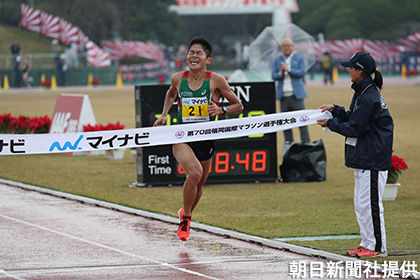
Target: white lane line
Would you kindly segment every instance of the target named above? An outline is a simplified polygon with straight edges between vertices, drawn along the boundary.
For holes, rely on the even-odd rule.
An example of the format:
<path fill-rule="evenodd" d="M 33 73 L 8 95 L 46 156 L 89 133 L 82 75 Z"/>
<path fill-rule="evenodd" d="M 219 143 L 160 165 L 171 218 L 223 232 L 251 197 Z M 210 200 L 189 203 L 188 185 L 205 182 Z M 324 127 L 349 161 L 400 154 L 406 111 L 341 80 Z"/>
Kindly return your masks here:
<path fill-rule="evenodd" d="M 1 277 L 1 274 L 5 275 L 6 277 L 15 279 L 16 280 L 26 280 L 17 276 L 10 275 L 10 274 L 3 270 L 0 270 L 0 279 L 4 277 Z"/>
<path fill-rule="evenodd" d="M 15 269 L 8 271 L 11 273 L 18 274 L 22 276 L 29 277 L 33 275 L 40 274 L 42 271 L 42 274 L 55 273 L 78 272 L 84 271 L 107 270 L 114 270 L 117 268 L 143 268 L 160 267 L 160 264 L 131 264 L 129 265 L 107 265 L 91 266 L 69 267 L 38 268 L 36 269 Z M 190 265 L 203 265 L 224 263 L 241 262 L 250 262 L 254 263 L 260 261 L 266 261 L 273 260 L 273 256 L 263 256 L 259 255 L 252 258 L 234 257 L 230 257 L 228 260 L 224 259 L 209 261 L 199 261 L 184 263 L 176 263 L 171 265 L 177 266 Z M 0 273 L 7 273 L 0 269 Z M 12 274 L 8 274 L 9 277 Z M 164 263 L 165 266 L 168 265 Z M 25 280 L 20 278 L 19 278 L 21 280 Z"/>
<path fill-rule="evenodd" d="M 362 237 L 359 235 L 329 235 L 327 236 L 312 236 L 300 237 L 280 238 L 274 238 L 274 240 L 283 241 L 283 242 L 294 241 L 307 241 L 326 240 L 346 239 L 357 239 Z"/>
<path fill-rule="evenodd" d="M 190 270 L 182 268 L 166 263 L 161 262 L 142 256 L 134 254 L 124 251 L 105 245 L 91 241 L 78 237 L 61 232 L 51 229 L 38 225 L 18 219 L 0 214 L 0 217 L 33 227 L 40 229 L 66 237 L 86 243 L 99 247 L 123 254 L 150 262 L 158 264 L 158 265 L 167 267 L 184 272 L 190 274 L 195 275 L 209 279 L 220 280 L 216 278 Z"/>

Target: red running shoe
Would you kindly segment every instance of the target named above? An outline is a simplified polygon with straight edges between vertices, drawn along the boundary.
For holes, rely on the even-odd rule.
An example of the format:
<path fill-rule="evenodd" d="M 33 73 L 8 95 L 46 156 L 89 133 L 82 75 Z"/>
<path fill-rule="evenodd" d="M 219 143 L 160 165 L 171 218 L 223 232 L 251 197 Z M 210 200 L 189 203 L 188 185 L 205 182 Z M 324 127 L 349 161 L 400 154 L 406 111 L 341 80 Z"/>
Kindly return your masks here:
<path fill-rule="evenodd" d="M 358 255 L 357 254 L 366 250 L 367 250 L 367 249 L 361 246 L 360 246 L 356 249 L 347 251 L 347 255 L 354 257 Z"/>
<path fill-rule="evenodd" d="M 177 236 L 183 241 L 187 241 L 188 238 L 190 234 L 190 229 L 191 219 L 183 219 L 182 223 L 181 221 L 179 227 L 179 228 L 177 232 Z"/>

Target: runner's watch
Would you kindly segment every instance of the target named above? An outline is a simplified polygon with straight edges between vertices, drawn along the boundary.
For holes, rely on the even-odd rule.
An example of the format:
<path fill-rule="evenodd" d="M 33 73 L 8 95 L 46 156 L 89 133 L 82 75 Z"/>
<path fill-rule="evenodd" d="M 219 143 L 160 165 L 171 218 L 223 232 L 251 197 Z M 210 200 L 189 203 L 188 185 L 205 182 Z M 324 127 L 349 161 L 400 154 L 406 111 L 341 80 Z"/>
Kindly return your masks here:
<path fill-rule="evenodd" d="M 221 115 L 225 115 L 226 114 L 228 109 L 227 108 L 226 106 L 222 106 L 223 114 Z"/>

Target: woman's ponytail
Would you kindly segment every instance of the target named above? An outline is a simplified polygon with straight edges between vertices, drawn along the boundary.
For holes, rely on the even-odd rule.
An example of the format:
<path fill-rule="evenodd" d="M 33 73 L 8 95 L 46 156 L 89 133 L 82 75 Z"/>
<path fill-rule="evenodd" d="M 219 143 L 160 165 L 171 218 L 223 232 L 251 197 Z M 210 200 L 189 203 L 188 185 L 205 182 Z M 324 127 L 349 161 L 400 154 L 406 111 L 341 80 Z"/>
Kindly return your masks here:
<path fill-rule="evenodd" d="M 383 78 L 381 72 L 379 72 L 376 68 L 373 73 L 374 73 L 374 77 L 373 81 L 376 87 L 380 90 L 382 89 L 383 83 Z"/>

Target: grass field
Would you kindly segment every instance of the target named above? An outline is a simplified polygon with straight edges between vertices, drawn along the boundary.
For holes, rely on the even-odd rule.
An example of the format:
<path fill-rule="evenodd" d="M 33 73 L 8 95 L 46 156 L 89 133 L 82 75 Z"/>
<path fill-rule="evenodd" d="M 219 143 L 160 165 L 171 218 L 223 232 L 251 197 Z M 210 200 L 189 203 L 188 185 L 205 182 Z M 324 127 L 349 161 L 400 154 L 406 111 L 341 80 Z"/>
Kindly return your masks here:
<path fill-rule="evenodd" d="M 1 36 L 0 45 L 0 54 L 4 54 L 11 55 L 10 48 L 14 40 L 17 40 L 21 48 L 21 54 L 34 53 L 47 53 L 51 52 L 50 46 L 51 42 L 51 39 L 37 33 L 28 31 L 28 30 L 17 27 L 8 26 L 0 25 L 0 32 Z"/>
<path fill-rule="evenodd" d="M 319 126 L 313 125 L 310 130 L 312 140 L 322 138 L 327 152 L 327 178 L 326 182 L 300 183 L 276 183 L 219 185 L 206 186 L 203 197 L 194 214 L 194 220 L 212 225 L 268 238 L 358 234 L 358 227 L 353 209 L 353 170 L 344 166 L 344 138 L 334 133 L 324 133 Z M 133 188 L 127 186 L 136 181 L 136 165 L 128 149 L 124 159 L 120 161 L 109 160 L 104 156 L 93 157 L 54 155 L 0 156 L 0 177 L 125 205 L 150 211 L 177 216 L 177 211 L 182 205 L 182 189 L 178 187 L 146 188 Z M 418 142 L 420 138 L 419 126 L 416 120 L 420 103 L 420 88 L 413 86 L 386 86 L 386 79 L 383 93 L 395 122 L 394 150 L 396 155 L 404 158 L 410 169 L 406 171 L 400 179 L 401 186 L 396 201 L 384 202 L 388 244 L 390 257 L 378 259 L 378 261 L 414 261 L 420 265 L 420 183 L 420 173 L 416 171 L 420 166 L 418 158 L 420 149 Z M 134 97 L 134 89 L 127 89 L 111 91 L 87 90 L 79 93 L 88 94 L 98 123 L 120 122 L 128 128 L 135 128 Z M 8 93 L 4 91 L 0 93 L 0 114 L 9 113 L 13 115 L 42 116 L 46 114 L 52 118 L 57 92 L 35 92 Z M 324 87 L 326 88 L 309 88 L 309 97 L 306 101 L 306 108 L 315 109 L 325 103 L 334 103 L 348 107 L 352 94 L 351 88 Z M 340 254 L 345 254 L 346 249 L 358 247 L 359 239 L 292 242 L 298 245 L 322 248 Z M 279 132 L 279 147 L 283 142 L 283 136 Z"/>

